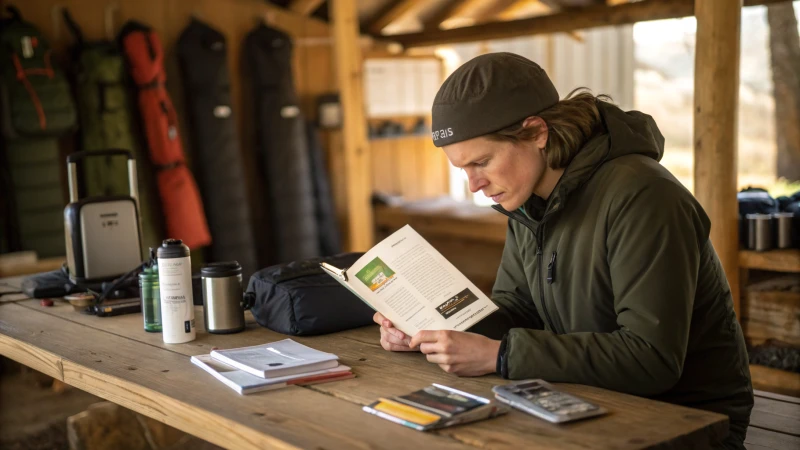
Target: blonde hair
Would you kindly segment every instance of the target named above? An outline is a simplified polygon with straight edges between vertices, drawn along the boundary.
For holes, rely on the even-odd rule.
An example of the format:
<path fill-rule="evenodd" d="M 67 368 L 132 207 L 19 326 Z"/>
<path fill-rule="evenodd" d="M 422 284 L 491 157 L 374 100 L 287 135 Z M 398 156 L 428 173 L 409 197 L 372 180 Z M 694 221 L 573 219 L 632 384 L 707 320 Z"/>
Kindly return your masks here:
<path fill-rule="evenodd" d="M 611 98 L 606 95 L 595 96 L 586 88 L 578 88 L 569 93 L 567 97 L 548 109 L 540 112 L 535 116 L 542 118 L 548 130 L 548 138 L 544 150 L 547 163 L 553 169 L 565 168 L 583 146 L 598 130 L 601 123 L 601 119 L 597 104 L 602 101 L 611 103 Z M 523 127 L 524 120 L 486 136 L 489 140 L 517 143 L 534 139 L 543 131 L 541 126 Z"/>

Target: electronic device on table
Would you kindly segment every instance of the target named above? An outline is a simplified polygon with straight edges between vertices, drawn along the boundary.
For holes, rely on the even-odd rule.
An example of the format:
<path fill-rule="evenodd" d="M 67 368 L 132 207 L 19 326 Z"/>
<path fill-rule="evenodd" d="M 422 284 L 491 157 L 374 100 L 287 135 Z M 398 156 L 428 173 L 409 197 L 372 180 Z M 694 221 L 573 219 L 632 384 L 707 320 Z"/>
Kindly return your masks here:
<path fill-rule="evenodd" d="M 136 163 L 130 151 L 123 150 L 79 151 L 67 156 L 68 177 L 70 202 L 66 207 L 64 213 L 67 261 L 69 280 L 74 284 L 86 284 L 116 279 L 141 263 L 142 259 L 141 251 Z M 110 157 L 113 156 L 127 156 L 129 195 L 97 196 L 78 199 L 78 162 L 90 157 Z"/>
<path fill-rule="evenodd" d="M 567 393 L 556 390 L 551 384 L 539 379 L 520 381 L 500 386 L 496 386 L 492 389 L 498 401 L 504 403 L 552 423 L 562 423 L 596 416 L 608 413 L 604 408 Z"/>

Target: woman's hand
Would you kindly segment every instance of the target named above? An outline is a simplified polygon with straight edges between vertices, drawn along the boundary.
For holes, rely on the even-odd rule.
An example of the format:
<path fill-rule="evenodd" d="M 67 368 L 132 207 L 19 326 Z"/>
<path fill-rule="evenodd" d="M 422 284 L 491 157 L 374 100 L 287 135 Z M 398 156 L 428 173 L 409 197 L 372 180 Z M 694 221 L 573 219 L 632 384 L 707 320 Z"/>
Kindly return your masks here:
<path fill-rule="evenodd" d="M 438 364 L 445 372 L 456 374 L 460 376 L 477 376 L 496 372 L 496 363 L 501 341 L 493 340 L 475 333 L 441 330 L 443 331 L 419 331 L 410 341 L 408 345 L 411 349 L 419 346 L 421 352 L 427 355 L 427 361 Z"/>
<path fill-rule="evenodd" d="M 381 314 L 376 312 L 372 320 L 381 326 L 380 330 L 381 336 L 380 342 L 382 347 L 386 350 L 391 351 L 416 351 L 418 350 L 410 347 L 409 346 L 410 337 L 398 329 L 393 327 L 392 322 L 387 319 Z"/>

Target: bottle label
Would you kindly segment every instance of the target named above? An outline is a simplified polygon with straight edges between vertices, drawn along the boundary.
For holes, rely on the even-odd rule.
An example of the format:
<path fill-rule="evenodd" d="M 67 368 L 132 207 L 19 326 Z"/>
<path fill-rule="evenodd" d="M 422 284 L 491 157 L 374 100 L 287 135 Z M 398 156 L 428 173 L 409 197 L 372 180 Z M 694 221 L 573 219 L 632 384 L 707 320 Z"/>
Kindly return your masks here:
<path fill-rule="evenodd" d="M 164 342 L 173 343 L 187 342 L 195 339 L 194 308 L 192 294 L 191 265 L 189 256 L 181 258 L 158 259 L 162 330 Z"/>

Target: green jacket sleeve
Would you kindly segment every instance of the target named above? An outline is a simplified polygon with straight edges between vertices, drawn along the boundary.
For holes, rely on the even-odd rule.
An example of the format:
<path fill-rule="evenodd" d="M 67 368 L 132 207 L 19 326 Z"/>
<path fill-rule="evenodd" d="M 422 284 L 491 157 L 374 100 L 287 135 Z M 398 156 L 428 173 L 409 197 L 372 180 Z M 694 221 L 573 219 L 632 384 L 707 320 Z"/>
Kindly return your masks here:
<path fill-rule="evenodd" d="M 583 332 L 558 335 L 551 332 L 517 328 L 510 331 L 506 344 L 507 367 L 502 371 L 512 379 L 541 378 L 551 381 L 592 385 L 642 396 L 656 395 L 670 389 L 680 378 L 686 353 L 702 245 L 707 241 L 709 225 L 707 217 L 695 199 L 674 181 L 652 177 L 644 185 L 627 188 L 617 195 L 607 214 L 606 251 L 614 298 L 587 298 L 585 302 L 613 302 L 619 329 L 610 333 Z"/>
<path fill-rule="evenodd" d="M 527 280 L 523 270 L 523 266 L 514 231 L 509 220 L 503 255 L 492 293 L 492 299 L 499 309 L 468 330 L 472 332 L 481 334 L 494 339 L 500 339 L 512 328 L 544 329 L 543 323 L 533 303 Z"/>

